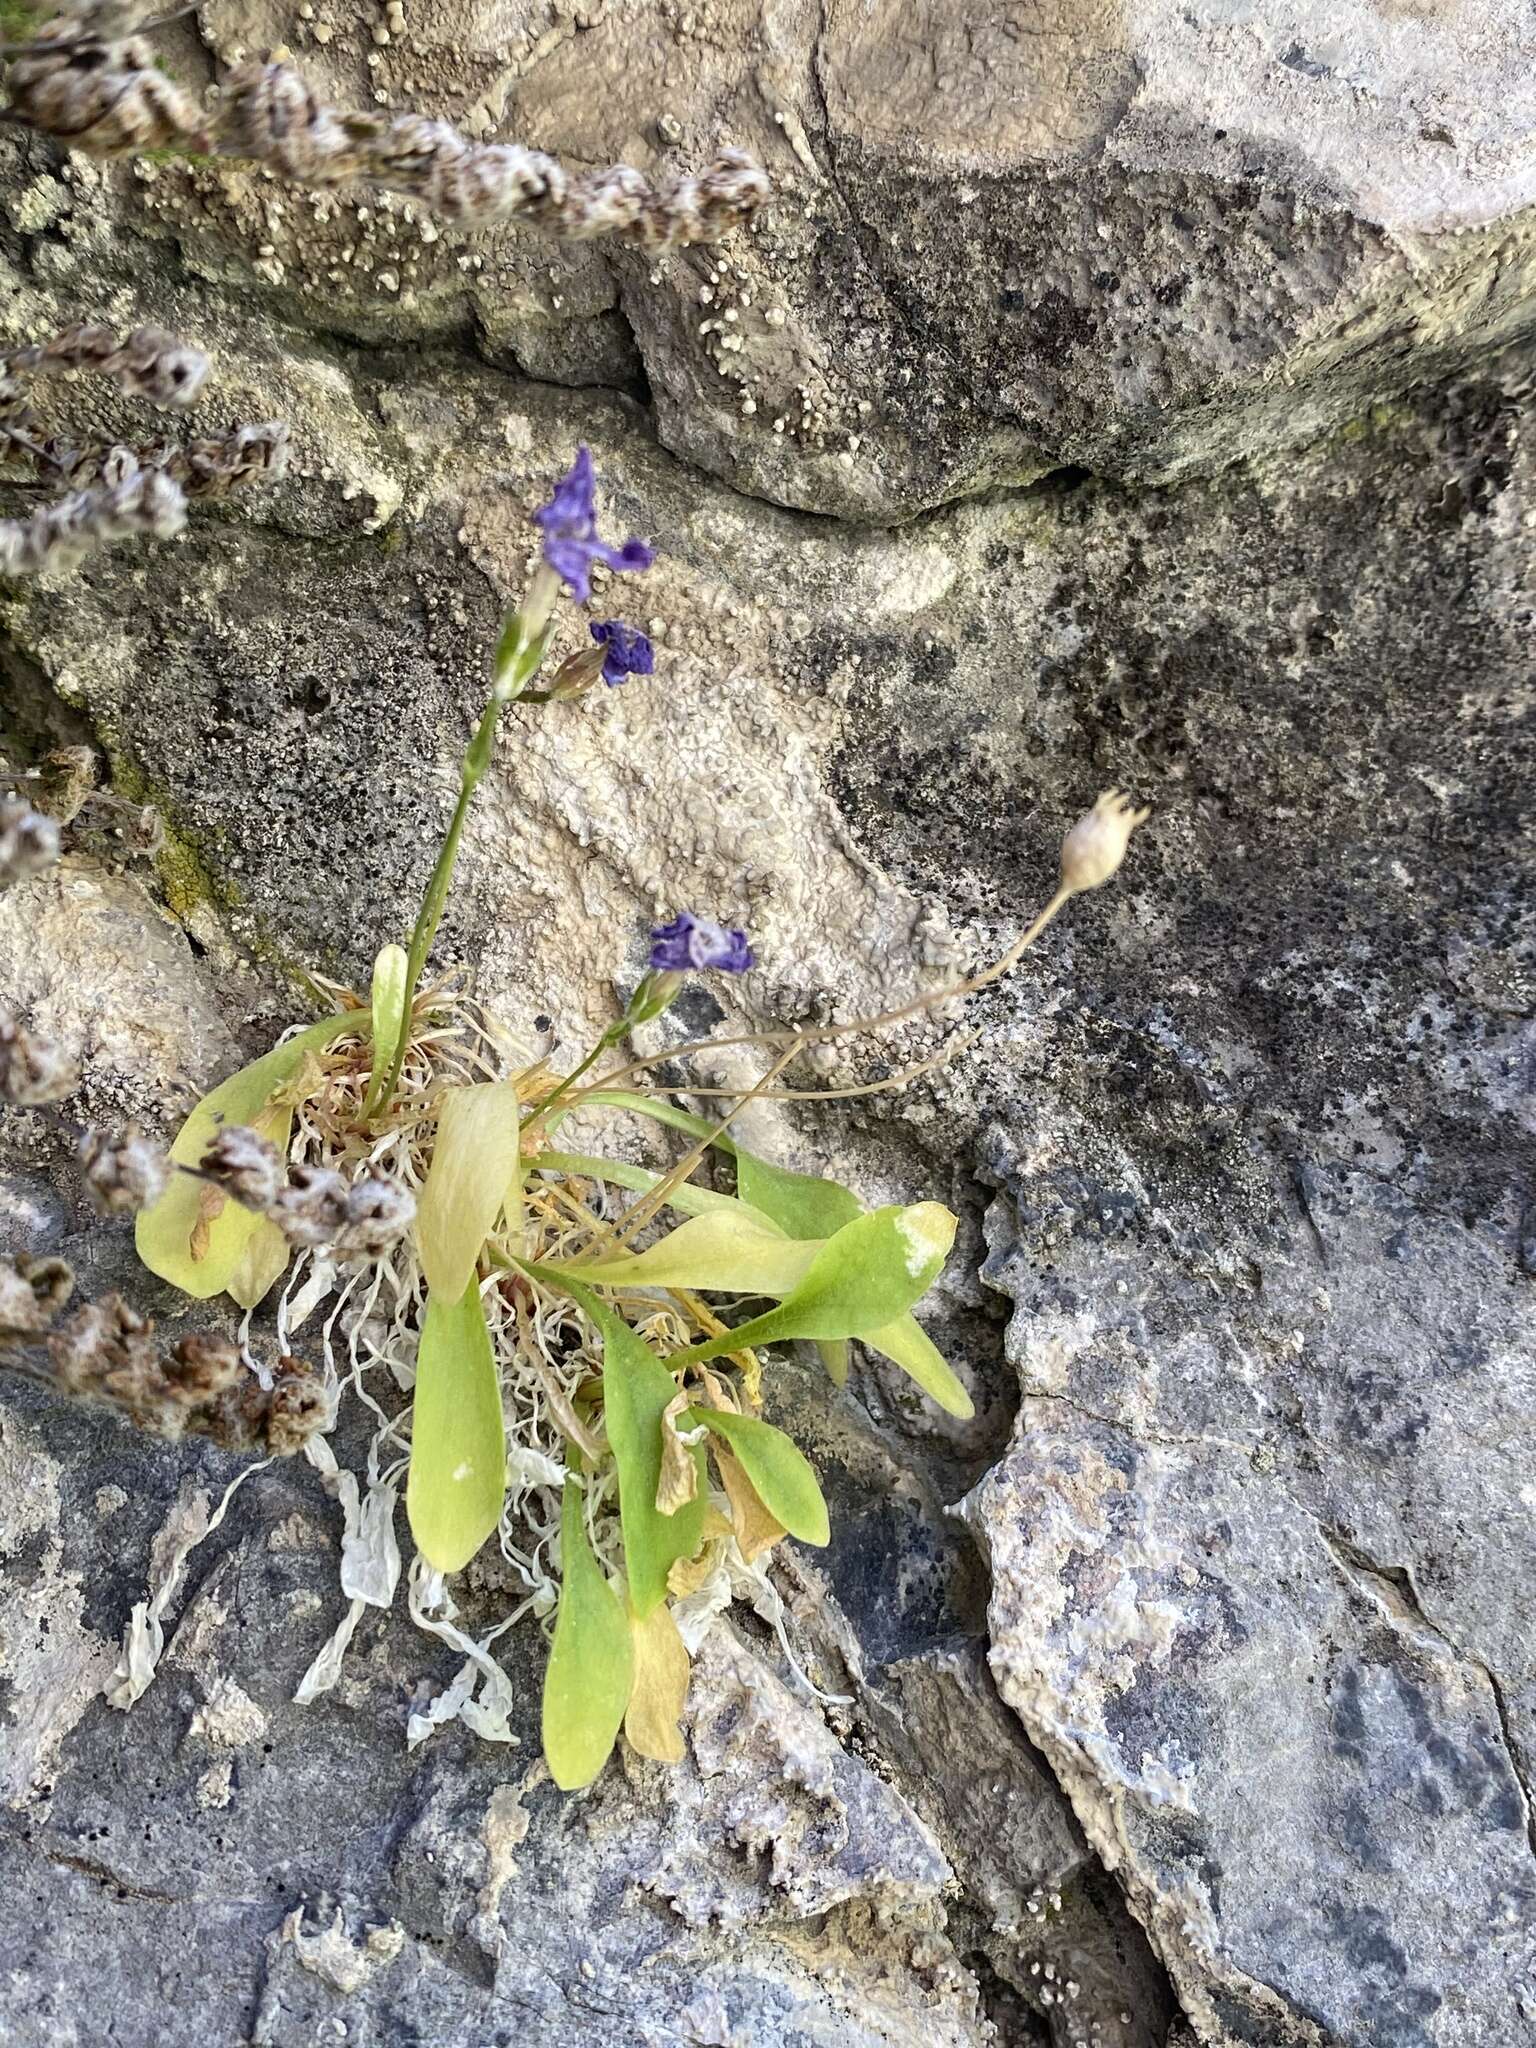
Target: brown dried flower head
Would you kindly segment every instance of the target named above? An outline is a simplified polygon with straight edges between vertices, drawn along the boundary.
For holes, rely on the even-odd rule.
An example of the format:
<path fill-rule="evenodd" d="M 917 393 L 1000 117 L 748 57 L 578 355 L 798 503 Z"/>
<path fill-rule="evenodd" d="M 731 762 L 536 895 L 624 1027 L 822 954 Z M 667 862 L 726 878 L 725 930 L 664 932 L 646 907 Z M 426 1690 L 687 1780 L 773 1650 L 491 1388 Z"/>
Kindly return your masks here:
<path fill-rule="evenodd" d="M 93 1127 L 86 1130 L 76 1149 L 89 1193 L 97 1208 L 105 1214 L 134 1212 L 154 1204 L 165 1190 L 172 1170 L 164 1153 L 144 1137 L 137 1124 L 129 1124 L 116 1139 Z"/>
<path fill-rule="evenodd" d="M 276 1146 L 248 1126 L 234 1125 L 220 1131 L 199 1162 L 201 1172 L 245 1206 L 264 1214 L 272 1208 L 283 1185 L 284 1165 Z"/>
<path fill-rule="evenodd" d="M 92 488 L 76 491 L 22 519 L 0 521 L 0 577 L 32 576 L 48 568 L 71 568 L 94 549 L 128 537 L 173 538 L 185 525 L 186 497 L 179 484 L 159 469 L 138 467 L 129 450 L 113 450 L 103 468 L 104 482 Z"/>
<path fill-rule="evenodd" d="M 289 1455 L 328 1421 L 328 1404 L 322 1380 L 303 1361 L 284 1356 L 268 1387 L 247 1367 L 239 1346 L 223 1333 L 195 1332 L 181 1338 L 165 1356 L 156 1340 L 154 1324 L 114 1293 L 83 1306 L 46 1340 L 56 1384 L 74 1398 L 110 1406 L 135 1427 L 174 1441 L 187 1434 L 204 1436 L 224 1448 Z"/>
<path fill-rule="evenodd" d="M 0 1258 L 0 1339 L 40 1335 L 49 1330 L 72 1293 L 75 1284 L 72 1270 L 62 1259 L 36 1259 L 23 1254 L 13 1258 Z"/>

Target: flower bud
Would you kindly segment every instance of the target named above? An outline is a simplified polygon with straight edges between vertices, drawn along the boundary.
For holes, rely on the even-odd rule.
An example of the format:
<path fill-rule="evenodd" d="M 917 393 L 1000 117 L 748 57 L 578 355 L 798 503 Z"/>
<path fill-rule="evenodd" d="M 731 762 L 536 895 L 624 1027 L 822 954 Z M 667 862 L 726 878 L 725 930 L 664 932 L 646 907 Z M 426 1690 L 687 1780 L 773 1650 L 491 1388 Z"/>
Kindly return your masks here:
<path fill-rule="evenodd" d="M 682 972 L 650 970 L 644 975 L 637 986 L 625 1013 L 625 1025 L 630 1026 L 642 1024 L 653 1020 L 669 1008 L 684 984 L 686 977 Z"/>
<path fill-rule="evenodd" d="M 555 671 L 548 694 L 551 701 L 565 701 L 583 695 L 594 686 L 602 675 L 607 651 L 603 646 L 591 646 L 568 656 Z"/>
<path fill-rule="evenodd" d="M 1150 816 L 1149 808 L 1137 809 L 1118 789 L 1101 793 L 1092 810 L 1080 819 L 1064 838 L 1061 854 L 1061 886 L 1072 894 L 1101 886 L 1117 872 L 1124 858 L 1132 832 Z"/>

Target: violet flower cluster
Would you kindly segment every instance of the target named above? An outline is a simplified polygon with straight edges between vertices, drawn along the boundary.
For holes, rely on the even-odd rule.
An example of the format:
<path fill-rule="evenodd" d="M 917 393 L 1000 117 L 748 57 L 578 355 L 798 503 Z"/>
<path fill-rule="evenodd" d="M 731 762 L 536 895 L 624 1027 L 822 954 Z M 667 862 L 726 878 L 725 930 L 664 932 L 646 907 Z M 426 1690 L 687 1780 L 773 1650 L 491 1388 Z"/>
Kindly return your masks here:
<path fill-rule="evenodd" d="M 744 972 L 755 966 L 755 957 L 743 930 L 726 928 L 683 911 L 671 924 L 653 928 L 650 967 L 657 972 L 684 972 L 710 969 L 734 973 Z"/>
<path fill-rule="evenodd" d="M 590 601 L 592 565 L 602 563 L 615 571 L 638 572 L 649 568 L 654 558 L 651 548 L 635 537 L 616 547 L 601 540 L 596 527 L 596 479 L 590 448 L 581 443 L 570 471 L 559 481 L 549 502 L 536 511 L 533 518 L 543 531 L 543 557 L 580 604 Z"/>
<path fill-rule="evenodd" d="M 600 672 L 602 681 L 609 687 L 620 685 L 631 675 L 650 676 L 654 670 L 654 651 L 650 640 L 645 633 L 616 619 L 591 622 L 590 629 L 592 640 L 605 648 Z"/>

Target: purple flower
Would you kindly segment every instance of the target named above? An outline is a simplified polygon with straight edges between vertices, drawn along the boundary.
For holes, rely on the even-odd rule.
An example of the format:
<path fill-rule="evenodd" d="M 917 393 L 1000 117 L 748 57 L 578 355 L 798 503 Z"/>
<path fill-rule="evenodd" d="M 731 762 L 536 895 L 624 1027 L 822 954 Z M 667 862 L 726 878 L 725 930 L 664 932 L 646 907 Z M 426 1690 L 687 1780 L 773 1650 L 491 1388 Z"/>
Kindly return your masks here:
<path fill-rule="evenodd" d="M 644 633 L 617 620 L 593 621 L 590 626 L 591 639 L 605 645 L 606 651 L 601 670 L 602 679 L 607 686 L 621 685 L 629 675 L 649 675 L 653 673 L 654 661 L 652 643 Z"/>
<path fill-rule="evenodd" d="M 596 560 L 618 571 L 640 571 L 649 567 L 654 557 L 650 548 L 633 537 L 618 549 L 602 541 L 596 532 L 595 477 L 590 449 L 582 443 L 570 470 L 559 482 L 550 501 L 533 514 L 544 533 L 543 552 L 546 563 L 561 577 L 577 600 L 584 603 L 590 599 L 590 570 Z"/>
<path fill-rule="evenodd" d="M 756 963 L 744 930 L 730 930 L 684 911 L 671 924 L 653 929 L 650 965 L 656 971 L 684 972 L 689 970 L 714 969 L 735 973 L 747 971 Z"/>

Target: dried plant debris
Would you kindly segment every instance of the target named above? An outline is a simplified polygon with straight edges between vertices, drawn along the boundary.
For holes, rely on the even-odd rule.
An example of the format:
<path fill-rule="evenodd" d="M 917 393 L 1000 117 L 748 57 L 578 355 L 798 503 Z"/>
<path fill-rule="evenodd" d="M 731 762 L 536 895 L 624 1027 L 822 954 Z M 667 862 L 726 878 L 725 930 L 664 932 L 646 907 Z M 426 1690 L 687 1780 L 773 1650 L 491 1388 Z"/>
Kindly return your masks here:
<path fill-rule="evenodd" d="M 45 870 L 58 859 L 61 845 L 59 824 L 56 818 L 33 808 L 21 797 L 0 797 L 0 891 Z"/>
<path fill-rule="evenodd" d="M 22 1255 L 15 1258 L 0 1258 L 0 1343 L 8 1339 L 37 1337 L 49 1331 L 72 1294 L 75 1282 L 71 1268 L 63 1260 Z"/>
<path fill-rule="evenodd" d="M 186 516 L 186 497 L 178 483 L 158 469 L 138 467 L 127 450 L 112 450 L 100 485 L 68 494 L 25 518 L 0 521 L 0 577 L 16 579 L 52 568 L 72 569 L 92 551 L 120 540 L 132 538 L 173 539 L 183 528 Z"/>
<path fill-rule="evenodd" d="M 236 1125 L 221 1130 L 200 1161 L 200 1174 L 233 1198 L 276 1224 L 289 1244 L 297 1248 L 330 1250 L 337 1258 L 378 1260 L 416 1221 L 416 1201 L 409 1189 L 381 1174 L 367 1173 L 352 1183 L 331 1167 L 300 1164 L 285 1178 L 283 1157 L 271 1142 L 249 1127 Z"/>
<path fill-rule="evenodd" d="M 102 157 L 179 147 L 207 150 L 210 142 L 200 104 L 157 67 L 152 47 L 140 37 L 120 33 L 130 10 L 87 6 L 69 8 L 44 24 L 13 62 L 8 81 L 12 114 L 30 126 L 86 153 Z"/>
<path fill-rule="evenodd" d="M 448 122 L 409 112 L 392 115 L 339 108 L 328 103 L 295 64 L 272 57 L 242 64 L 229 74 L 213 107 L 206 109 L 158 69 L 144 36 L 132 32 L 143 10 L 83 2 L 58 12 L 17 53 L 10 72 L 10 111 L 15 118 L 68 146 L 102 158 L 155 150 L 217 155 L 254 162 L 298 183 L 320 187 L 366 182 L 410 195 L 450 224 L 470 228 L 521 217 L 570 240 L 614 235 L 655 251 L 717 241 L 751 218 L 770 194 L 766 173 L 747 153 L 725 149 L 705 172 L 658 183 L 624 164 L 574 177 L 555 157 L 511 143 L 474 141 Z"/>
<path fill-rule="evenodd" d="M 53 373 L 92 373 L 115 383 L 126 395 L 166 409 L 188 408 L 196 399 L 208 374 L 208 359 L 164 329 L 146 324 L 120 337 L 110 326 L 75 322 L 49 340 L 7 353 L 0 368 L 0 416 L 20 402 L 29 379 Z"/>
<path fill-rule="evenodd" d="M 166 1353 L 155 1338 L 155 1324 L 114 1293 L 86 1304 L 45 1339 L 55 1385 L 73 1398 L 110 1406 L 135 1427 L 170 1441 L 197 1434 L 226 1449 L 287 1456 L 299 1450 L 328 1420 L 329 1404 L 322 1379 L 303 1360 L 282 1356 L 267 1386 L 248 1366 L 237 1342 L 221 1333 L 194 1332 L 178 1340 Z"/>

